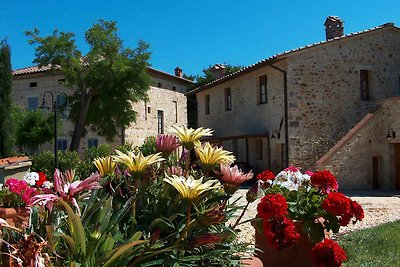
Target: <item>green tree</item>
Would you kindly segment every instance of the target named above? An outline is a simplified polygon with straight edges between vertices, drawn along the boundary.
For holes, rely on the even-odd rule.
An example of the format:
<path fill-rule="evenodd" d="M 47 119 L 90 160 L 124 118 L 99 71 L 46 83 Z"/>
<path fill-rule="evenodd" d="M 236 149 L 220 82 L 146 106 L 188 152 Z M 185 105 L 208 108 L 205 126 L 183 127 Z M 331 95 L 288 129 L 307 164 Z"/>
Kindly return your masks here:
<path fill-rule="evenodd" d="M 45 114 L 40 111 L 32 110 L 25 110 L 15 107 L 13 111 L 13 119 L 16 123 L 16 144 L 21 150 L 26 148 L 31 150 L 35 149 L 39 145 L 45 143 L 52 140 L 54 136 L 54 118 L 51 113 Z"/>
<path fill-rule="evenodd" d="M 12 78 L 11 55 L 10 48 L 5 39 L 0 42 L 0 158 L 11 156 L 13 144 L 12 140 L 13 126 L 13 121 L 11 117 L 11 106 L 12 102 L 11 98 L 12 82 Z"/>
<path fill-rule="evenodd" d="M 85 39 L 90 51 L 84 55 L 76 46 L 73 33 L 60 32 L 55 30 L 51 36 L 41 37 L 38 29 L 26 32 L 30 43 L 36 45 L 36 57 L 34 62 L 40 66 L 50 64 L 55 69 L 61 69 L 66 78 L 66 85 L 73 91 L 69 99 L 71 107 L 70 119 L 75 123 L 70 149 L 75 151 L 79 149 L 81 137 L 86 133 L 88 127 L 110 140 L 118 133 L 118 129 L 126 127 L 137 119 L 131 103 L 147 99 L 147 91 L 151 83 L 151 79 L 147 71 L 149 58 L 151 54 L 148 50 L 148 45 L 142 41 L 138 41 L 138 47 L 134 49 L 124 48 L 122 41 L 117 34 L 117 28 L 115 22 L 101 20 L 85 32 Z"/>
<path fill-rule="evenodd" d="M 207 68 L 203 69 L 203 75 L 189 76 L 184 77 L 191 80 L 195 80 L 195 84 L 190 88 L 188 89 L 192 89 L 200 87 L 208 83 L 213 81 L 214 79 L 212 72 L 212 65 L 211 65 Z M 241 69 L 243 67 L 238 65 L 236 66 L 228 64 L 222 64 L 225 68 L 225 75 L 228 75 L 233 73 Z"/>

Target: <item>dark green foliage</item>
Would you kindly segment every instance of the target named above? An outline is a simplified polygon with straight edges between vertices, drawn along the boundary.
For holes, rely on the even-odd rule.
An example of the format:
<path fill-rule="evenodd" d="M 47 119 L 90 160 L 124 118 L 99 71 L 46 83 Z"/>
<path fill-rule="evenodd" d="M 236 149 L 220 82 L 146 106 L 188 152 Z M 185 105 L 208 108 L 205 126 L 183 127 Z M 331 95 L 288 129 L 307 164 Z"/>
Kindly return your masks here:
<path fill-rule="evenodd" d="M 211 70 L 213 66 L 210 65 L 208 68 L 203 69 L 203 74 L 201 75 L 191 76 L 187 76 L 185 77 L 191 80 L 195 80 L 195 83 L 188 89 L 191 90 L 200 87 L 208 83 L 213 81 L 213 77 L 212 72 Z M 228 64 L 223 64 L 225 68 L 225 75 L 228 75 L 233 73 L 241 69 L 243 67 L 241 66 L 236 66 Z"/>
<path fill-rule="evenodd" d="M 113 154 L 113 150 L 109 145 L 105 144 L 102 144 L 97 147 L 95 147 L 87 148 L 84 152 L 84 157 L 83 159 L 76 168 L 77 170 L 77 175 L 82 179 L 86 178 L 87 177 L 92 173 L 96 171 L 96 167 L 93 163 L 93 159 L 109 156 Z"/>
<path fill-rule="evenodd" d="M 37 172 L 41 172 L 45 173 L 46 177 L 50 180 L 53 176 L 54 170 L 54 155 L 53 153 L 49 151 L 44 151 L 46 152 L 36 153 L 31 157 L 32 161 L 32 163 L 31 170 Z"/>
<path fill-rule="evenodd" d="M 13 112 L 16 125 L 16 144 L 22 149 L 26 148 L 30 149 L 34 149 L 39 145 L 47 142 L 52 140 L 54 136 L 54 118 L 52 114 L 44 114 L 43 112 L 34 110 L 24 110 L 16 108 L 17 109 Z"/>
<path fill-rule="evenodd" d="M 49 151 L 44 151 L 46 152 L 37 153 L 32 156 L 32 165 L 31 170 L 37 172 L 44 172 L 51 181 L 54 173 L 54 154 Z M 74 151 L 67 151 L 63 152 L 58 150 L 58 166 L 61 171 L 65 171 L 71 169 L 77 169 L 80 164 L 81 164 L 78 153 Z"/>
<path fill-rule="evenodd" d="M 88 53 L 84 55 L 76 46 L 73 33 L 67 33 L 55 31 L 49 36 L 41 37 L 37 29 L 25 34 L 30 38 L 29 43 L 36 45 L 36 58 L 34 62 L 41 65 L 61 66 L 62 71 L 66 78 L 66 84 L 71 90 L 70 98 L 71 112 L 70 117 L 75 123 L 70 150 L 78 150 L 81 138 L 86 132 L 89 126 L 99 134 L 110 140 L 117 134 L 119 130 L 135 121 L 136 115 L 131 103 L 147 99 L 147 91 L 152 80 L 147 72 L 148 63 L 151 53 L 147 51 L 149 46 L 140 40 L 136 49 L 124 48 L 123 43 L 117 33 L 116 23 L 100 20 L 85 32 L 85 40 L 89 47 Z"/>
<path fill-rule="evenodd" d="M 144 156 L 148 156 L 148 155 L 156 153 L 156 138 L 153 136 L 149 136 L 151 137 L 146 138 L 145 142 L 139 148 L 139 149 L 143 154 Z"/>
<path fill-rule="evenodd" d="M 12 102 L 11 98 L 12 82 L 12 78 L 11 55 L 10 48 L 5 39 L 0 42 L 0 158 L 2 158 L 10 156 L 12 152 L 13 140 L 12 142 L 13 125 L 13 121 L 11 115 L 11 108 Z"/>
<path fill-rule="evenodd" d="M 396 221 L 371 228 L 361 230 L 339 237 L 339 244 L 346 250 L 348 261 L 344 263 L 344 266 L 357 266 L 372 267 L 379 266 L 384 267 L 399 266 L 400 258 L 400 221 Z"/>

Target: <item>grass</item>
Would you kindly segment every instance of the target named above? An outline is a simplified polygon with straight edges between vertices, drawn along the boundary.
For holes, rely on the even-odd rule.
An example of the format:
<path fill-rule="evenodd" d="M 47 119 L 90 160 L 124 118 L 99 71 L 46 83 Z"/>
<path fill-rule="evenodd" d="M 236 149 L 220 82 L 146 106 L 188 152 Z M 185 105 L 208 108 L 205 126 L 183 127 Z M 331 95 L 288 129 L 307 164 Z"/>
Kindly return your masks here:
<path fill-rule="evenodd" d="M 392 267 L 396 266 L 400 266 L 400 220 L 375 227 L 354 232 L 340 237 L 339 240 L 339 244 L 346 250 L 348 258 L 344 265 L 347 267 L 359 266 L 366 267 L 384 267 L 388 266 Z"/>

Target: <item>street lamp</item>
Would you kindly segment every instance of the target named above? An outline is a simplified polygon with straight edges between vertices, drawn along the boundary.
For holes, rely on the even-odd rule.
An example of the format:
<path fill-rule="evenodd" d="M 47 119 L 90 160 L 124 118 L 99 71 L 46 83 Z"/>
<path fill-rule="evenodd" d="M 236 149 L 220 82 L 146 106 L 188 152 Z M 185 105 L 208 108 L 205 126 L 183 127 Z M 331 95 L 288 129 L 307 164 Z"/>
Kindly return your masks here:
<path fill-rule="evenodd" d="M 55 169 L 58 169 L 58 146 L 57 127 L 57 114 L 60 108 L 59 104 L 57 101 L 57 97 L 54 97 L 54 96 L 53 92 L 49 91 L 45 91 L 43 95 L 42 105 L 41 103 L 40 109 L 50 109 L 50 107 L 45 107 L 46 101 L 46 94 L 50 94 L 51 98 L 52 106 L 52 111 L 54 114 L 54 165 Z M 68 96 L 64 93 L 59 94 L 64 96 L 66 97 Z"/>

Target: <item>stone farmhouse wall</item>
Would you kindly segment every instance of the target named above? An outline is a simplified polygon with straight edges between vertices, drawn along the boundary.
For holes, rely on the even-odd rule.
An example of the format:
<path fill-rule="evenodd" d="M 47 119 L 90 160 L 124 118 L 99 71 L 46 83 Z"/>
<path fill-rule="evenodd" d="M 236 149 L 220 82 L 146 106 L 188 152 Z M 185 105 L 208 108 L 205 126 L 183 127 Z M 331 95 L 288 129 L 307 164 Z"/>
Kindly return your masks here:
<path fill-rule="evenodd" d="M 394 96 L 399 94 L 400 56 L 399 50 L 400 36 L 399 31 L 392 28 L 389 28 L 343 39 L 293 54 L 288 57 L 289 122 L 290 150 L 290 158 L 292 162 L 304 166 L 310 166 L 330 148 L 328 144 L 334 144 L 367 114 L 376 109 L 376 101 L 382 99 Z M 368 70 L 370 94 L 370 100 L 366 101 L 361 100 L 360 89 L 360 70 Z"/>
<path fill-rule="evenodd" d="M 373 113 L 368 114 L 322 158 L 317 162 L 319 169 L 330 169 L 337 177 L 341 187 L 347 189 L 373 189 L 373 157 L 377 158 L 378 163 L 379 188 L 386 189 L 392 189 L 395 187 L 394 180 L 394 167 L 392 163 L 394 160 L 394 144 L 400 144 L 400 139 L 398 135 L 390 140 L 386 139 L 388 128 L 391 132 L 400 128 L 400 98 L 396 97 L 383 100 L 378 102 L 379 108 Z"/>
<path fill-rule="evenodd" d="M 134 109 L 138 112 L 137 121 L 125 130 L 124 137 L 122 139 L 122 129 L 119 131 L 121 135 L 116 136 L 113 141 L 109 142 L 104 138 L 89 130 L 86 136 L 81 139 L 80 152 L 88 147 L 88 139 L 98 139 L 98 144 L 107 143 L 113 146 L 120 144 L 125 140 L 126 143 L 130 143 L 134 145 L 141 145 L 148 136 L 155 136 L 157 133 L 157 110 L 163 110 L 165 127 L 176 124 L 187 125 L 186 97 L 185 95 L 187 82 L 165 75 L 160 75 L 156 73 L 151 73 L 153 80 L 153 84 L 148 91 L 149 101 L 134 103 Z M 38 97 L 38 105 L 40 106 L 42 102 L 44 92 L 49 90 L 53 92 L 55 96 L 61 93 L 72 94 L 71 90 L 61 84 L 61 80 L 65 77 L 60 73 L 43 72 L 30 74 L 14 76 L 12 97 L 14 101 L 18 106 L 28 108 L 28 101 L 29 97 Z M 74 124 L 67 119 L 63 119 L 63 124 L 58 133 L 58 139 L 66 139 L 69 147 L 74 126 Z M 53 150 L 53 143 L 46 143 L 38 148 L 39 151 Z M 51 107 L 51 99 L 48 93 L 46 96 L 46 106 Z M 29 87 L 32 82 L 37 82 L 37 87 Z M 151 110 L 147 115 L 145 112 L 145 106 Z M 162 88 L 157 87 L 160 84 Z"/>

